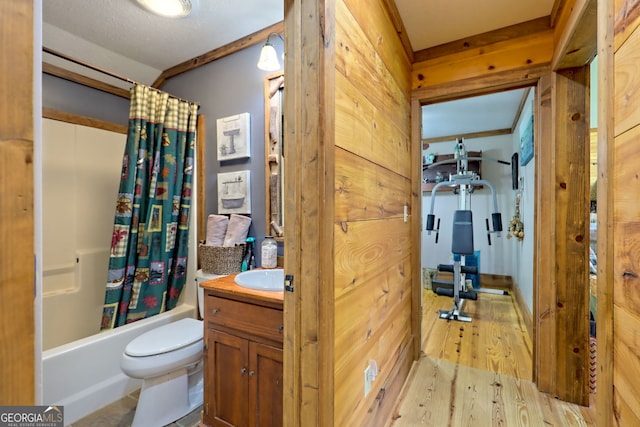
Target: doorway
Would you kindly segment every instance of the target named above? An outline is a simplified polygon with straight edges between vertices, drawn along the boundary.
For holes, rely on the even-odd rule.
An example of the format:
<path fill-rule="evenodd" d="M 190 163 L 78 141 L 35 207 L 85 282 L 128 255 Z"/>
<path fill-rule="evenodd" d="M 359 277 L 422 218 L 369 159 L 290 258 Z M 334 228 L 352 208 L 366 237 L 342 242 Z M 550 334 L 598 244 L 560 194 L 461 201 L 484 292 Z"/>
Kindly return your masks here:
<path fill-rule="evenodd" d="M 521 156 L 521 143 L 530 135 L 534 112 L 535 88 L 524 87 L 421 106 L 422 120 L 421 141 L 423 145 L 422 160 L 423 167 L 422 200 L 423 219 L 421 253 L 421 262 L 423 270 L 423 296 L 422 349 L 428 354 L 433 345 L 429 340 L 448 335 L 434 307 L 440 304 L 451 306 L 452 298 L 434 297 L 435 288 L 430 279 L 434 277 L 450 280 L 450 274 L 437 271 L 439 265 L 452 265 L 451 242 L 452 214 L 459 204 L 460 195 L 447 186 L 433 193 L 434 179 L 430 170 L 435 162 L 453 152 L 458 139 L 462 139 L 469 157 L 482 159 L 473 164 L 479 177 L 491 183 L 496 188 L 497 212 L 501 213 L 503 228 L 502 233 L 488 232 L 484 224 L 490 224 L 495 207 L 490 189 L 485 186 L 476 186 L 468 197 L 474 221 L 473 238 L 475 253 L 466 263 L 479 265 L 479 273 L 473 276 L 473 286 L 477 293 L 477 301 L 467 300 L 462 303 L 466 313 L 479 313 L 471 323 L 454 322 L 457 331 L 455 340 L 465 347 L 472 342 L 474 347 L 461 350 L 474 353 L 474 358 L 450 352 L 461 363 L 476 364 L 484 369 L 495 364 L 488 355 L 503 354 L 504 350 L 495 347 L 504 344 L 521 348 L 513 356 L 519 360 L 519 367 L 503 365 L 505 372 L 530 381 L 532 374 L 531 351 L 533 297 L 533 236 L 535 163 L 532 156 L 525 158 Z M 522 236 L 509 231 L 510 222 L 516 215 L 516 199 L 519 204 L 518 217 L 523 220 Z M 432 207 L 440 229 L 431 233 L 425 232 L 425 220 Z M 500 345 L 498 337 L 490 338 L 499 329 L 504 341 Z M 511 319 L 513 328 L 508 328 L 507 318 Z M 452 343 L 441 343 L 444 348 Z"/>

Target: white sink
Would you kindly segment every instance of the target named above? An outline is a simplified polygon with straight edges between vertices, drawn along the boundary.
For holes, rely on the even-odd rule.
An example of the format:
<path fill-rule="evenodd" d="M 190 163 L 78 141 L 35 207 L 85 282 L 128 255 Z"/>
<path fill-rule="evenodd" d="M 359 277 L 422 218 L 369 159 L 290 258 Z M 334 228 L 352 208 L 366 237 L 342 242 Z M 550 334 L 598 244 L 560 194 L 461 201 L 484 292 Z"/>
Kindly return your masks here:
<path fill-rule="evenodd" d="M 242 287 L 259 290 L 268 291 L 282 291 L 284 288 L 284 269 L 265 269 L 263 270 L 251 270 L 240 273 L 234 278 L 235 283 Z"/>

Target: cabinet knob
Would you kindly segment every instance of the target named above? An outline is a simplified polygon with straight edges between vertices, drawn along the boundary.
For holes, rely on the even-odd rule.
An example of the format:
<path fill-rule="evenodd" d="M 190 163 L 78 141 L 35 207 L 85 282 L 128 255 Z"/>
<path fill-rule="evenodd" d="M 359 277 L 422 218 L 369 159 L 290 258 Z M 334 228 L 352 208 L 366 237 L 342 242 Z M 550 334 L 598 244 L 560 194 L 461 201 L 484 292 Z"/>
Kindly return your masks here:
<path fill-rule="evenodd" d="M 252 376 L 256 373 L 252 370 L 250 371 L 249 372 L 249 376 Z"/>
<path fill-rule="evenodd" d="M 284 330 L 284 326 L 285 325 L 281 324 L 278 326 L 278 330 L 280 331 L 283 331 Z"/>
<path fill-rule="evenodd" d="M 212 311 L 213 314 L 218 314 L 220 311 L 220 309 L 218 308 L 214 308 Z"/>
<path fill-rule="evenodd" d="M 244 374 L 248 371 L 247 370 L 244 366 L 243 368 L 241 368 L 240 372 L 242 373 L 240 374 Z"/>

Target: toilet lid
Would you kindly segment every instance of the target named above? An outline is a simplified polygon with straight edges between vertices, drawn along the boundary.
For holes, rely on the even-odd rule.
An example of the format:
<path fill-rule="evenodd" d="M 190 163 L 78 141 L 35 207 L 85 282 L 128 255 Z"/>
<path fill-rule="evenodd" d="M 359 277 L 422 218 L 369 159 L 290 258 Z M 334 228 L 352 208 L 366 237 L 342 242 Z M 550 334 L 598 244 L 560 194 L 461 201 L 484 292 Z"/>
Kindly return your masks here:
<path fill-rule="evenodd" d="M 192 318 L 185 318 L 178 321 L 167 324 L 146 332 L 132 340 L 126 347 L 125 352 L 128 356 L 141 357 L 165 353 L 185 347 L 198 341 L 203 338 L 203 322 Z"/>

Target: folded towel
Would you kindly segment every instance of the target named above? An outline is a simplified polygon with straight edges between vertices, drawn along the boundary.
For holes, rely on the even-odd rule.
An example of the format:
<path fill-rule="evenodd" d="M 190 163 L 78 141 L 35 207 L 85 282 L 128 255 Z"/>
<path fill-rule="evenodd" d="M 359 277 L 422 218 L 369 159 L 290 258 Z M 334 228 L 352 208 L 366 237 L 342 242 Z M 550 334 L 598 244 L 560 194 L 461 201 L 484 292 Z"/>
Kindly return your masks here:
<path fill-rule="evenodd" d="M 206 246 L 223 246 L 224 241 L 226 234 L 229 222 L 229 218 L 224 215 L 218 215 L 212 214 L 208 216 L 206 231 Z"/>
<path fill-rule="evenodd" d="M 245 244 L 248 233 L 249 227 L 251 223 L 251 218 L 242 215 L 232 214 L 228 225 L 226 234 L 223 246 L 234 246 L 237 244 Z"/>

